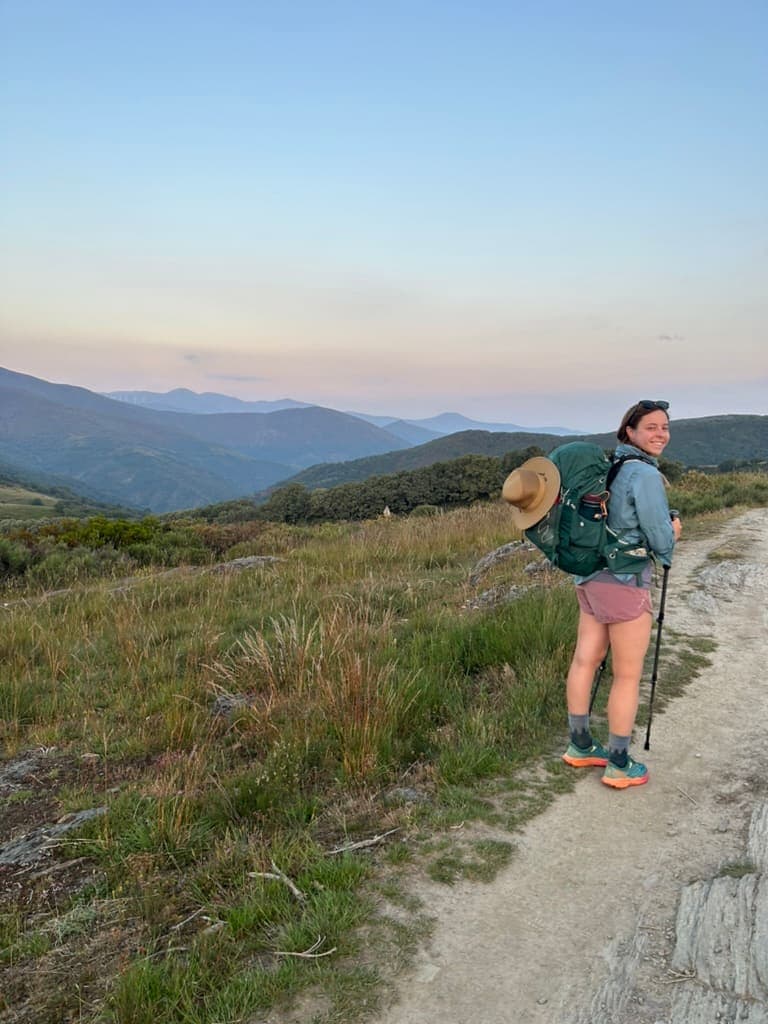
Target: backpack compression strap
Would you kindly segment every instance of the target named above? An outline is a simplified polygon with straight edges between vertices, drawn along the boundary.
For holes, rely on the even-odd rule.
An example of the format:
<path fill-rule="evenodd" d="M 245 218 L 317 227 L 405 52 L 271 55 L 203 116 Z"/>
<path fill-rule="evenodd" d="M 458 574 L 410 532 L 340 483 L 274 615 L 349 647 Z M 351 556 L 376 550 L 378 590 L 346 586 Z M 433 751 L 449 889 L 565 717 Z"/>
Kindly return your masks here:
<path fill-rule="evenodd" d="M 615 478 L 624 463 L 630 461 L 647 461 L 640 456 L 636 455 L 627 455 L 613 461 L 606 476 L 605 489 L 600 492 L 584 494 L 581 500 L 581 513 L 587 518 L 596 520 L 602 518 L 606 518 L 608 513 L 607 504 L 610 494 L 610 489 Z"/>

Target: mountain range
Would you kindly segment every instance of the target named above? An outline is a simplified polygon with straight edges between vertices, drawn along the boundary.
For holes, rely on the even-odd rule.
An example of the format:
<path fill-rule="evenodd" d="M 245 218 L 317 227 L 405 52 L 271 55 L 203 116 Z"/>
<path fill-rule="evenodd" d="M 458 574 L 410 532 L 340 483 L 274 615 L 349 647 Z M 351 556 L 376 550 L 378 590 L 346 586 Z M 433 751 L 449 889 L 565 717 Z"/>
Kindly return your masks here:
<path fill-rule="evenodd" d="M 55 479 L 57 486 L 68 486 L 92 500 L 159 512 L 190 508 L 260 492 L 308 467 L 382 454 L 430 441 L 451 428 L 450 419 L 435 418 L 434 429 L 388 417 L 368 417 L 292 401 L 246 403 L 229 396 L 176 389 L 162 396 L 151 392 L 117 392 L 114 397 L 0 368 L 0 457 L 23 475 Z"/>
<path fill-rule="evenodd" d="M 563 439 L 549 431 L 500 430 L 513 424 L 479 424 L 450 412 L 428 420 L 408 421 L 341 412 L 286 399 L 276 403 L 246 403 L 220 395 L 198 395 L 179 389 L 161 397 L 147 392 L 120 392 L 121 399 L 0 368 L 0 457 L 7 471 L 25 478 L 48 479 L 93 501 L 159 513 L 202 506 L 262 492 L 288 480 L 319 487 L 443 461 L 465 454 L 497 454 L 536 445 L 547 452 Z M 674 439 L 667 454 L 688 464 L 717 463 L 726 459 L 764 457 L 768 449 L 768 416 L 727 416 L 675 422 Z M 609 447 L 613 435 L 589 435 Z M 154 408 L 157 399 L 175 405 L 174 409 Z"/>
<path fill-rule="evenodd" d="M 219 413 L 268 413 L 288 409 L 309 408 L 313 405 L 288 398 L 271 401 L 246 401 L 222 394 L 207 392 L 200 394 L 184 388 L 179 388 L 163 393 L 144 391 L 109 391 L 105 396 L 130 404 L 162 411 L 180 412 L 209 415 Z M 567 427 L 549 426 L 530 428 L 516 424 L 475 421 L 457 413 L 444 413 L 425 419 L 405 419 L 383 415 L 376 415 L 346 410 L 345 414 L 378 426 L 413 444 L 419 444 L 438 437 L 465 430 L 484 430 L 492 432 L 514 432 L 530 430 L 534 432 L 561 435 L 574 434 L 578 432 Z"/>

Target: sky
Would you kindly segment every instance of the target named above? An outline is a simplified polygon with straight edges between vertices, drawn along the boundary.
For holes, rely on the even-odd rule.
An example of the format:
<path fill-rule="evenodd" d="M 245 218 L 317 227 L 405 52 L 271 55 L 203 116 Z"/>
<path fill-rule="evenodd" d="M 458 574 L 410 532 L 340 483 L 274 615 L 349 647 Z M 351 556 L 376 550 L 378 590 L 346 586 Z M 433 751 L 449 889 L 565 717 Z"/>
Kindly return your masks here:
<path fill-rule="evenodd" d="M 613 0 L 418 0 L 293 2 L 289 0 L 0 0 L 0 366 L 97 391 L 187 388 L 256 400 L 287 398 L 348 410 L 418 419 L 451 410 L 482 421 L 609 431 L 638 398 L 667 398 L 673 419 L 731 413 L 768 413 L 768 6 L 764 0 L 647 0 L 642 4 Z"/>

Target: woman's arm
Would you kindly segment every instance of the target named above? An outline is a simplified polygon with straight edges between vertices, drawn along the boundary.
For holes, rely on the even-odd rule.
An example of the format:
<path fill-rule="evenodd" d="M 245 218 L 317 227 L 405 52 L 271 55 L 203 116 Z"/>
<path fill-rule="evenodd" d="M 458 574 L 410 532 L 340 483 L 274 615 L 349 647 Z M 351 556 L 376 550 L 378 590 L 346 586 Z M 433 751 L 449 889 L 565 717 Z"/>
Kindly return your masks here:
<path fill-rule="evenodd" d="M 639 525 L 652 552 L 666 565 L 670 565 L 676 540 L 680 530 L 679 520 L 671 520 L 663 479 L 660 473 L 650 467 L 643 467 L 641 471 L 636 473 L 633 480 L 633 497 Z"/>

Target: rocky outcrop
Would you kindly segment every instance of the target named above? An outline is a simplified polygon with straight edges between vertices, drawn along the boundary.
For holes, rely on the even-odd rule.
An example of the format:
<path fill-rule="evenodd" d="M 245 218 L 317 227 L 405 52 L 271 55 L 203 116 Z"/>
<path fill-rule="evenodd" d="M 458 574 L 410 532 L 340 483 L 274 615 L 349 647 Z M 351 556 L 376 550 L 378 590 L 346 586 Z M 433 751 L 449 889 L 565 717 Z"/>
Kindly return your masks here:
<path fill-rule="evenodd" d="M 675 947 L 670 966 L 673 976 L 680 978 L 672 1007 L 671 1024 L 710 1024 L 717 1021 L 743 1022 L 747 1024 L 768 1024 L 768 803 L 757 805 L 752 815 L 746 857 L 743 864 L 727 866 L 720 876 L 691 884 L 683 890 L 677 918 Z"/>
<path fill-rule="evenodd" d="M 97 807 L 68 814 L 55 823 L 44 825 L 10 841 L 0 848 L 0 865 L 25 865 L 35 863 L 45 858 L 58 844 L 59 839 L 67 833 L 80 827 L 88 821 L 106 814 L 107 807 Z"/>
<path fill-rule="evenodd" d="M 659 949 L 655 931 L 649 931 L 642 920 L 633 937 L 605 953 L 612 969 L 585 1012 L 564 1014 L 561 1024 L 626 1024 L 629 1020 L 652 1024 L 768 1024 L 768 803 L 757 803 L 751 816 L 746 854 L 740 862 L 724 864 L 715 876 L 690 883 L 682 888 L 671 942 L 671 955 Z"/>

